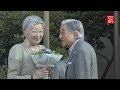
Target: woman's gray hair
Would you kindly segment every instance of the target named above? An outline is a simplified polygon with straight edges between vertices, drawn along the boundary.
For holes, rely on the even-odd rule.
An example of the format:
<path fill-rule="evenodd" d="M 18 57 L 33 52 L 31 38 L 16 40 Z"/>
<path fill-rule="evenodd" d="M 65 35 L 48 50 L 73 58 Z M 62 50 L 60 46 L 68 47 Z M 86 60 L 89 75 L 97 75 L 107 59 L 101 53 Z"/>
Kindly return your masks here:
<path fill-rule="evenodd" d="M 65 19 L 67 20 L 63 20 L 61 23 L 61 25 L 66 24 L 64 25 L 68 25 L 67 26 L 71 32 L 75 32 L 75 31 L 79 32 L 78 39 L 80 37 L 84 38 L 84 32 L 83 23 L 82 25 L 81 21 L 74 19 Z"/>
<path fill-rule="evenodd" d="M 27 29 L 27 28 L 31 28 L 33 25 L 42 24 L 43 24 L 43 27 L 45 25 L 44 21 L 38 16 L 32 15 L 31 16 L 27 16 L 24 20 L 22 25 L 22 29 L 23 31 Z"/>

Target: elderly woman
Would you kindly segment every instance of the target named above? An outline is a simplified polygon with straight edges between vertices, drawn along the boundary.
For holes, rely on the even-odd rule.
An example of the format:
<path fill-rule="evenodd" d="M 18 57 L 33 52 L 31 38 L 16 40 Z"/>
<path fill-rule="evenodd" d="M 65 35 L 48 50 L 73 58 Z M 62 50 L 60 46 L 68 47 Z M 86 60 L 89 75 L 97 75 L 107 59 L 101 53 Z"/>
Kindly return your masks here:
<path fill-rule="evenodd" d="M 46 68 L 38 69 L 34 63 L 31 57 L 31 55 L 40 50 L 46 48 L 42 45 L 39 45 L 39 44 L 41 41 L 43 37 L 44 31 L 44 27 L 45 25 L 43 21 L 40 17 L 36 16 L 32 16 L 34 15 L 26 17 L 24 21 L 23 20 L 22 29 L 24 34 L 23 34 L 25 37 L 25 41 L 24 39 L 23 43 L 17 44 L 13 46 L 10 50 L 8 60 L 8 69 L 7 78 L 10 79 L 42 79 L 46 77 L 49 73 L 49 72 L 48 68 Z"/>

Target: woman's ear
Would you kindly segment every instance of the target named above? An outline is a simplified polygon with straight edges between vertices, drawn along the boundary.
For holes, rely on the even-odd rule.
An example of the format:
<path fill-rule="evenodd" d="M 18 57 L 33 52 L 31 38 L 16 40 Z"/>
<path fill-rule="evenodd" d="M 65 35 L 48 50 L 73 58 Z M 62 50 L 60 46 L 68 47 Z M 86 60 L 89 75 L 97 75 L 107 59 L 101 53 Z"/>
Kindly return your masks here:
<path fill-rule="evenodd" d="M 24 30 L 23 33 L 23 34 L 26 38 L 28 31 L 29 30 Z"/>
<path fill-rule="evenodd" d="M 26 37 L 26 30 L 23 31 L 23 36 Z"/>

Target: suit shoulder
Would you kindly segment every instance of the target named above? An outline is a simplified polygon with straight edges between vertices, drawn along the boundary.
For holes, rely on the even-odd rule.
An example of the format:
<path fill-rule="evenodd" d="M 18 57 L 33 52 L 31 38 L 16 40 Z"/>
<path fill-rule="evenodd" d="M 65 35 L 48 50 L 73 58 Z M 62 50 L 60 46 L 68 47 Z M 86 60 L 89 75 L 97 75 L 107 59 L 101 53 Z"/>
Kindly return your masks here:
<path fill-rule="evenodd" d="M 81 48 L 85 48 L 89 50 L 90 49 L 94 49 L 90 43 L 89 45 L 89 43 L 85 41 L 81 44 Z"/>
<path fill-rule="evenodd" d="M 85 41 L 82 43 L 81 44 L 78 48 L 77 51 L 79 53 L 84 53 L 88 54 L 92 52 L 93 54 L 95 52 L 94 48 L 87 42 Z"/>

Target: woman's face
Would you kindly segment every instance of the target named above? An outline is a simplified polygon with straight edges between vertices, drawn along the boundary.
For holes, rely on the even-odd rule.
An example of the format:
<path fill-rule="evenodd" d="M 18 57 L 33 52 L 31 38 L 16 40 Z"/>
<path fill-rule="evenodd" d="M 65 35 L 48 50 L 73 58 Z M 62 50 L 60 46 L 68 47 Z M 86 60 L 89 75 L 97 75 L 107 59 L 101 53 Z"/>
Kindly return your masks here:
<path fill-rule="evenodd" d="M 32 30 L 25 30 L 25 32 L 24 33 L 26 38 L 31 44 L 36 45 L 40 43 L 43 37 L 44 32 L 44 28 L 42 24 L 37 24 L 39 25 L 33 25 L 31 29 Z"/>

